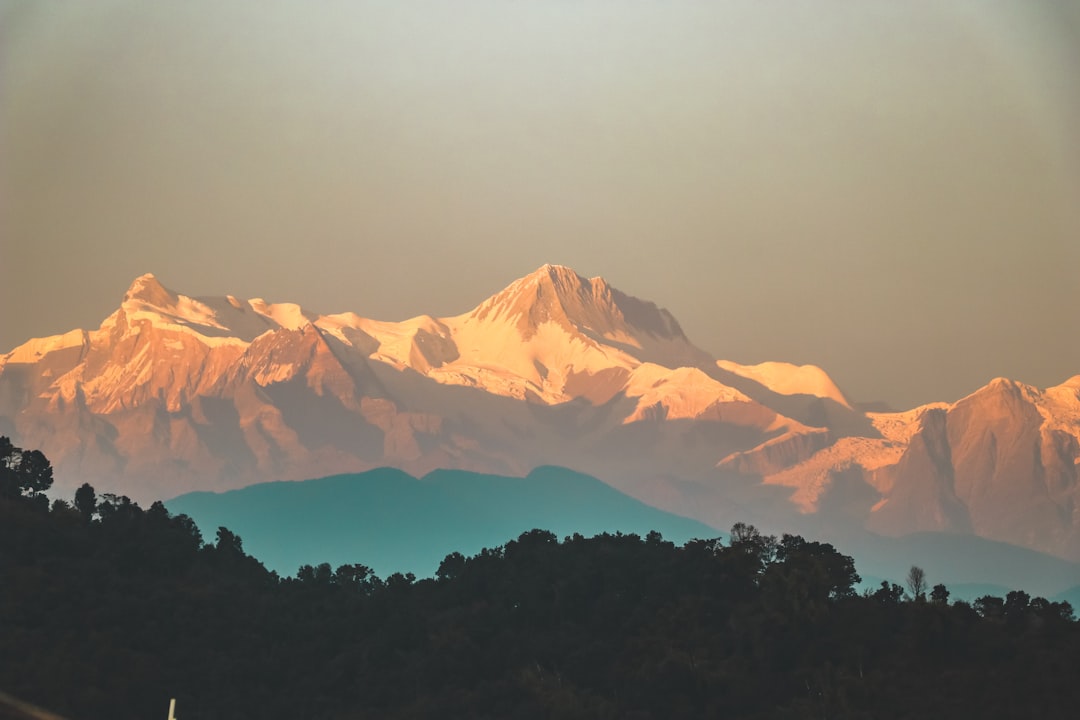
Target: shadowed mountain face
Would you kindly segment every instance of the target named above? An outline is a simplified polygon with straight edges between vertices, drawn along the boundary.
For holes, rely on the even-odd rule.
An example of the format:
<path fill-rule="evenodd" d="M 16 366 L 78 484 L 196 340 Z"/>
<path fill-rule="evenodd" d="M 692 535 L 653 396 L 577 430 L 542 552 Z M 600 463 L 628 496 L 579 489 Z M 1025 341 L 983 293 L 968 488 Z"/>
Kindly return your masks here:
<path fill-rule="evenodd" d="M 627 296 L 600 278 L 585 279 L 567 268 L 545 265 L 462 315 L 383 322 L 348 313 L 319 316 L 295 305 L 226 297 L 192 298 L 165 288 L 151 274 L 136 279 L 118 307 L 97 329 L 30 341 L 0 358 L 0 430 L 22 446 L 41 448 L 57 467 L 57 492 L 68 495 L 83 482 L 144 501 L 199 490 L 228 490 L 270 480 L 296 480 L 391 466 L 420 477 L 440 467 L 521 477 L 540 465 L 555 464 L 587 473 L 649 504 L 723 528 L 740 519 L 769 528 L 867 529 L 894 536 L 922 530 L 971 533 L 1073 558 L 1080 557 L 1075 510 L 1080 430 L 1080 379 L 1044 391 L 1001 379 L 953 405 L 938 404 L 900 413 L 868 413 L 856 409 L 820 368 L 773 363 L 750 366 L 714 359 L 689 341 L 673 316 L 654 304 Z"/>

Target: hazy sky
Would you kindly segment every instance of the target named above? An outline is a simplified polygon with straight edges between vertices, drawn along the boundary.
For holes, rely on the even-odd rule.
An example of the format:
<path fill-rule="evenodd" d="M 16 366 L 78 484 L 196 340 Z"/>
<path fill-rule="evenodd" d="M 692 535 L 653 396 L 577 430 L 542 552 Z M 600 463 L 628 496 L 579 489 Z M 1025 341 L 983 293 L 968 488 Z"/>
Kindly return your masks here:
<path fill-rule="evenodd" d="M 856 400 L 884 399 L 898 406 L 961 397 L 999 374 L 1046 386 L 1080 373 L 1077 282 L 1080 251 L 1080 3 L 1027 0 L 865 0 L 658 2 L 595 0 L 408 2 L 0 0 L 0 353 L 33 336 L 98 326 L 135 276 L 150 270 L 175 291 L 296 301 L 320 313 L 346 311 L 390 321 L 421 313 L 458 314 L 545 262 L 564 264 L 670 309 L 695 343 L 719 357 L 746 363 L 770 359 L 820 364 Z"/>

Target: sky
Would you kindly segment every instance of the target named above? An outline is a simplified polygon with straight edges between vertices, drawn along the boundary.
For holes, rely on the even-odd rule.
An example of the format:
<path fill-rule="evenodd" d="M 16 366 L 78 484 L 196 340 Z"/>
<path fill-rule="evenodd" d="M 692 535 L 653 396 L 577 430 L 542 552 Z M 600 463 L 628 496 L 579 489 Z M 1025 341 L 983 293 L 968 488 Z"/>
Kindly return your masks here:
<path fill-rule="evenodd" d="M 264 0 L 95 0 L 0 0 L 0 353 L 33 337 L 98 326 L 137 275 L 153 271 L 166 286 L 189 295 L 232 295 L 296 302 L 319 313 L 350 311 L 382 320 L 461 313 L 545 262 L 566 265 L 671 310 L 693 342 L 719 358 L 745 363 L 775 360 L 821 365 L 855 401 L 886 401 L 896 408 L 962 397 L 999 375 L 1046 387 L 1080 373 L 1077 276 L 1080 258 L 1080 2 L 1039 0 L 775 0 L 676 1 L 590 0 L 407 2 Z"/>

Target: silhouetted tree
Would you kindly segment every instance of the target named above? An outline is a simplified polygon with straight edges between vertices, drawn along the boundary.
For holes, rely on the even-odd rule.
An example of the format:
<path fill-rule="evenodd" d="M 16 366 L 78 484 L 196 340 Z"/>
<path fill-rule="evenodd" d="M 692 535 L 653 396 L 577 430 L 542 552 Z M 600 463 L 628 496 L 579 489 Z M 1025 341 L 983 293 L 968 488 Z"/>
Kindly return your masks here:
<path fill-rule="evenodd" d="M 0 495 L 9 497 L 24 496 L 36 499 L 42 496 L 53 484 L 53 469 L 44 454 L 38 450 L 27 450 L 14 446 L 8 437 L 0 435 Z M 43 503 L 47 509 L 47 500 Z"/>
<path fill-rule="evenodd" d="M 219 554 L 228 557 L 239 557 L 243 555 L 242 538 L 225 527 L 219 527 L 216 533 L 216 539 L 215 548 Z"/>
<path fill-rule="evenodd" d="M 1003 611 L 1006 618 L 1012 622 L 1018 622 L 1027 615 L 1031 598 L 1029 594 L 1021 590 L 1009 591 L 1004 602 Z"/>
<path fill-rule="evenodd" d="M 886 581 L 882 581 L 879 588 L 869 596 L 874 600 L 884 605 L 898 605 L 902 600 L 904 593 L 904 589 L 899 585 L 895 583 L 890 583 Z"/>
<path fill-rule="evenodd" d="M 441 580 L 451 580 L 459 576 L 465 567 L 466 559 L 461 553 L 455 551 L 445 556 L 441 562 L 436 572 L 436 577 Z"/>
<path fill-rule="evenodd" d="M 82 515 L 87 521 L 91 520 L 97 508 L 97 499 L 95 490 L 89 483 L 85 483 L 77 489 L 74 498 L 74 506 Z"/>
<path fill-rule="evenodd" d="M 333 583 L 338 586 L 365 593 L 369 593 L 373 588 L 374 573 L 370 567 L 362 564 L 346 564 L 338 567 L 335 571 L 333 577 Z"/>
<path fill-rule="evenodd" d="M 973 607 L 980 616 L 987 619 L 999 619 L 1003 617 L 1004 613 L 1004 602 L 1002 598 L 996 596 L 986 595 L 978 598 L 973 602 Z"/>
<path fill-rule="evenodd" d="M 930 598 L 933 603 L 940 605 L 947 605 L 950 592 L 944 584 L 936 584 L 931 591 Z"/>
<path fill-rule="evenodd" d="M 926 597 L 927 581 L 925 573 L 922 568 L 913 565 L 909 570 L 905 580 L 905 583 L 912 599 L 918 601 L 925 601 Z"/>
<path fill-rule="evenodd" d="M 538 548 L 558 544 L 558 539 L 556 535 L 550 531 L 535 529 L 522 533 L 516 540 L 512 540 L 506 543 L 504 551 L 507 557 L 512 557 L 519 552 L 528 552 Z"/>
<path fill-rule="evenodd" d="M 839 553 L 832 544 L 809 541 L 798 535 L 784 534 L 776 551 L 776 559 L 779 563 L 790 564 L 801 569 L 813 571 L 813 579 L 818 585 L 818 591 L 832 599 L 851 596 L 855 594 L 854 586 L 862 580 L 856 571 L 853 558 Z"/>
<path fill-rule="evenodd" d="M 388 576 L 385 582 L 388 589 L 401 590 L 415 583 L 416 577 L 414 573 L 410 572 L 405 573 L 395 572 Z"/>
<path fill-rule="evenodd" d="M 20 449 L 15 447 L 8 436 L 0 436 L 0 496 L 14 497 L 21 494 L 17 469 L 20 461 Z"/>
<path fill-rule="evenodd" d="M 733 525 L 730 532 L 730 544 L 731 548 L 743 554 L 749 558 L 757 572 L 762 572 L 776 557 L 779 545 L 776 537 L 771 535 L 763 535 L 755 526 L 739 522 Z"/>
<path fill-rule="evenodd" d="M 1056 621 L 1072 621 L 1074 618 L 1074 612 L 1071 604 L 1066 601 L 1052 602 L 1042 597 L 1036 597 L 1031 600 L 1029 606 L 1030 612 L 1042 619 L 1048 619 Z"/>
<path fill-rule="evenodd" d="M 114 523 L 118 521 L 130 522 L 140 514 L 140 508 L 129 497 L 110 493 L 103 493 L 97 503 L 97 513 L 102 520 L 108 519 Z"/>

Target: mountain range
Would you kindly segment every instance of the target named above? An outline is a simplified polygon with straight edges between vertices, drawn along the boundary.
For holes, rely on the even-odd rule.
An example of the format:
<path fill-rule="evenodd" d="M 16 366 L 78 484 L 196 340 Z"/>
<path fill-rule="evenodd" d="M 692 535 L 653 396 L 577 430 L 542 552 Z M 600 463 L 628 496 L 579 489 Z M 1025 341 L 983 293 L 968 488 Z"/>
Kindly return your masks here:
<path fill-rule="evenodd" d="M 822 368 L 775 362 L 747 366 L 714 357 L 692 344 L 670 312 L 564 267 L 546 265 L 460 315 L 385 322 L 350 313 L 319 315 L 293 304 L 223 297 L 193 298 L 166 288 L 152 275 L 138 277 L 99 328 L 28 341 L 0 358 L 0 433 L 45 452 L 57 469 L 57 492 L 68 495 L 83 482 L 139 500 L 168 498 L 192 491 L 225 491 L 267 481 L 296 480 L 393 466 L 419 477 L 441 468 L 522 477 L 539 466 L 557 465 L 589 474 L 645 503 L 723 529 L 739 521 L 831 537 L 859 531 L 894 537 L 923 532 L 978 536 L 1080 561 L 1080 375 L 1045 390 L 1002 378 L 955 402 L 934 403 L 902 412 L 869 412 L 850 401 Z"/>

